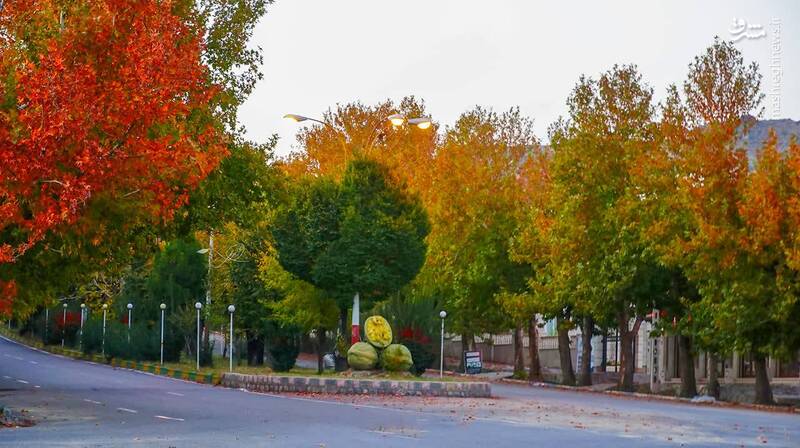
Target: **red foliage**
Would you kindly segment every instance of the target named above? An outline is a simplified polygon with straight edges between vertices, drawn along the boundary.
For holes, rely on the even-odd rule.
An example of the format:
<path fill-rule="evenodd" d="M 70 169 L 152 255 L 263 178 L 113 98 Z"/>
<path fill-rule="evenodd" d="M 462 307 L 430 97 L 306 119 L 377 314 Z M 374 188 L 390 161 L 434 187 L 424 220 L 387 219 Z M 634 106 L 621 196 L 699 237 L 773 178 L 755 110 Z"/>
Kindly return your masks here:
<path fill-rule="evenodd" d="M 62 329 L 65 325 L 68 327 L 76 327 L 80 325 L 80 313 L 72 311 L 67 311 L 66 316 L 66 320 L 63 312 L 56 315 L 54 321 L 56 329 Z"/>
<path fill-rule="evenodd" d="M 209 87 L 206 70 L 201 61 L 202 41 L 173 11 L 171 1 L 147 0 L 82 0 L 64 3 L 53 0 L 17 0 L 0 7 L 0 113 L 0 232 L 17 236 L 0 244 L 0 263 L 13 261 L 57 227 L 75 223 L 93 196 L 104 192 L 120 200 L 139 200 L 151 215 L 170 220 L 175 209 L 186 203 L 188 192 L 217 165 L 226 152 L 219 134 L 205 113 L 215 89 Z"/>
<path fill-rule="evenodd" d="M 402 341 L 412 341 L 417 342 L 421 344 L 426 344 L 430 343 L 430 338 L 425 334 L 423 330 L 416 327 L 405 327 L 399 330 L 399 339 Z"/>
<path fill-rule="evenodd" d="M 13 281 L 8 281 L 8 282 L 0 280 L 0 316 L 4 316 L 7 317 L 11 316 L 12 308 L 12 304 L 13 300 L 16 295 L 16 283 Z"/>

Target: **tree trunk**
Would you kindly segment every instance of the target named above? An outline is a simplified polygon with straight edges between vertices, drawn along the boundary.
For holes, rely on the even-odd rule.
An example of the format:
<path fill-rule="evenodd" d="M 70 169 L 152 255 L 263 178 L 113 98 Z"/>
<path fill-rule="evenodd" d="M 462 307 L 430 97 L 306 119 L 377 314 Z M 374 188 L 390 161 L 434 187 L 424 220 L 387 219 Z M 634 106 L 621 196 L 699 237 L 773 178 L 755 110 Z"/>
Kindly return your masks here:
<path fill-rule="evenodd" d="M 582 336 L 581 334 L 582 341 L 581 362 L 581 368 L 579 373 L 578 384 L 581 386 L 588 386 L 592 385 L 592 374 L 591 363 L 592 347 L 591 345 L 592 335 L 594 328 L 594 322 L 592 316 L 587 316 L 583 318 Z"/>
<path fill-rule="evenodd" d="M 718 365 L 718 356 L 716 352 L 709 352 L 708 355 L 708 374 L 707 395 L 713 397 L 718 400 L 720 396 L 720 387 L 718 377 L 718 373 L 717 369 Z"/>
<path fill-rule="evenodd" d="M 348 326 L 348 310 L 345 306 L 344 308 L 340 309 L 340 334 L 348 344 L 351 343 L 350 338 L 351 332 Z"/>
<path fill-rule="evenodd" d="M 513 329 L 513 336 L 514 368 L 513 377 L 520 379 L 526 377 L 524 361 L 524 357 L 522 331 L 522 326 L 518 326 Z"/>
<path fill-rule="evenodd" d="M 256 336 L 252 336 L 248 338 L 247 345 L 247 362 L 249 366 L 263 365 L 264 361 L 264 342 L 263 337 Z"/>
<path fill-rule="evenodd" d="M 463 353 L 467 351 L 471 351 L 474 346 L 474 338 L 472 334 L 462 333 L 461 342 L 462 352 L 460 356 L 459 367 L 459 372 L 465 372 L 466 367 L 464 363 L 464 357 Z"/>
<path fill-rule="evenodd" d="M 575 386 L 575 375 L 572 362 L 570 348 L 569 329 L 559 325 L 557 330 L 558 340 L 558 345 L 562 378 L 562 385 Z"/>
<path fill-rule="evenodd" d="M 690 337 L 682 334 L 678 334 L 679 352 L 679 360 L 681 384 L 679 393 L 680 397 L 691 398 L 697 395 L 697 391 L 694 367 L 694 357 L 692 353 L 692 341 Z"/>
<path fill-rule="evenodd" d="M 529 340 L 529 357 L 530 367 L 528 380 L 532 382 L 538 382 L 542 381 L 541 368 L 538 350 L 538 332 L 536 318 L 534 317 L 529 320 L 528 332 Z"/>
<path fill-rule="evenodd" d="M 766 358 L 763 354 L 753 353 L 753 361 L 755 373 L 755 404 L 774 404 L 774 400 L 767 372 L 767 362 Z"/>
<path fill-rule="evenodd" d="M 317 329 L 317 341 L 316 348 L 317 354 L 318 374 L 322 374 L 324 370 L 324 359 L 323 361 L 325 347 L 326 337 L 326 333 L 324 329 Z"/>
<path fill-rule="evenodd" d="M 620 335 L 619 339 L 620 366 L 621 367 L 619 383 L 619 389 L 623 391 L 633 392 L 635 388 L 634 379 L 635 368 L 634 349 L 634 339 L 638 333 L 642 320 L 640 316 L 636 317 L 633 328 L 629 330 L 628 325 L 628 318 L 626 313 L 618 315 L 618 322 Z"/>

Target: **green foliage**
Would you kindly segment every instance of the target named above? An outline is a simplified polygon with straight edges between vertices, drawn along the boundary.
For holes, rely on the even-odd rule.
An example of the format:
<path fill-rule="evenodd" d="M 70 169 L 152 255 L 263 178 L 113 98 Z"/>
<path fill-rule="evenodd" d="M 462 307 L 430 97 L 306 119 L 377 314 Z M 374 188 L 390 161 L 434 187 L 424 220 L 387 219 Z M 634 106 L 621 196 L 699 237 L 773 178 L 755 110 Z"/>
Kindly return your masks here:
<path fill-rule="evenodd" d="M 365 308 L 370 299 L 385 296 L 399 289 L 412 280 L 424 262 L 426 247 L 424 241 L 428 228 L 426 215 L 417 199 L 409 197 L 388 182 L 386 170 L 374 161 L 356 160 L 349 164 L 341 184 L 337 184 L 325 179 L 302 181 L 296 186 L 289 204 L 280 210 L 272 231 L 281 267 L 301 279 L 318 287 L 337 299 L 341 308 L 347 308 L 354 293 L 359 292 L 365 300 Z"/>
<path fill-rule="evenodd" d="M 201 247 L 194 238 L 181 238 L 169 242 L 162 251 L 156 255 L 147 283 L 147 290 L 152 300 L 148 307 L 142 306 L 142 313 L 146 309 L 158 313 L 158 303 L 166 303 L 168 312 L 175 312 L 182 307 L 192 307 L 195 302 L 199 301 L 204 302 L 205 292 L 205 281 L 208 269 L 206 256 L 197 252 Z"/>
<path fill-rule="evenodd" d="M 272 369 L 277 372 L 283 372 L 291 370 L 294 366 L 299 352 L 299 346 L 291 340 L 287 338 L 282 338 L 280 339 L 274 339 L 270 344 L 269 351 Z"/>

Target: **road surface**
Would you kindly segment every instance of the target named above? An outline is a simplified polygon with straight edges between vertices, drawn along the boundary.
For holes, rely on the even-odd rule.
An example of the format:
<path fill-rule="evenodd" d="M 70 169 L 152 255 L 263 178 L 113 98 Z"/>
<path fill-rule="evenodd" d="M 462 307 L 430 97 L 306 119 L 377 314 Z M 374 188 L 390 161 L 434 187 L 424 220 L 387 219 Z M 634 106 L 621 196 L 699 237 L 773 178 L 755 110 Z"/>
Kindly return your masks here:
<path fill-rule="evenodd" d="M 629 399 L 592 394 L 518 386 L 493 385 L 494 399 L 450 399 L 444 398 L 269 395 L 202 385 L 51 355 L 0 338 L 0 404 L 16 410 L 27 410 L 38 424 L 27 428 L 0 428 L 0 446 L 132 446 L 189 447 L 212 446 L 382 447 L 519 446 L 595 447 L 720 446 L 800 446 L 800 416 L 796 415 Z"/>

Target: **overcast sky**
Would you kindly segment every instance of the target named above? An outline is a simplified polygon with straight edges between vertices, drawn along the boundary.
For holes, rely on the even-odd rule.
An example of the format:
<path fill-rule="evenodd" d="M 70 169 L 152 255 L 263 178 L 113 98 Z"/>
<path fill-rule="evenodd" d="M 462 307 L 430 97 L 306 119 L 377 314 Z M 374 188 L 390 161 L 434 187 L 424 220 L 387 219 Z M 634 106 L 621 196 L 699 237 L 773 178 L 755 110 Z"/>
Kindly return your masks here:
<path fill-rule="evenodd" d="M 277 152 L 283 156 L 296 145 L 295 134 L 299 125 L 281 119 L 286 112 L 318 117 L 335 104 L 356 101 L 371 104 L 389 98 L 396 101 L 409 94 L 423 98 L 434 120 L 445 125 L 452 124 L 461 112 L 478 105 L 504 110 L 515 105 L 535 120 L 537 135 L 544 140 L 547 126 L 565 111 L 565 99 L 581 74 L 594 76 L 617 63 L 635 63 L 660 100 L 667 84 L 683 82 L 689 62 L 711 44 L 715 35 L 736 40 L 747 61 L 757 61 L 764 77 L 762 89 L 766 95 L 764 117 L 800 119 L 800 1 L 591 1 L 403 0 L 277 0 L 256 28 L 252 44 L 264 48 L 264 77 L 239 113 L 250 140 L 264 142 L 273 134 L 280 136 Z"/>

